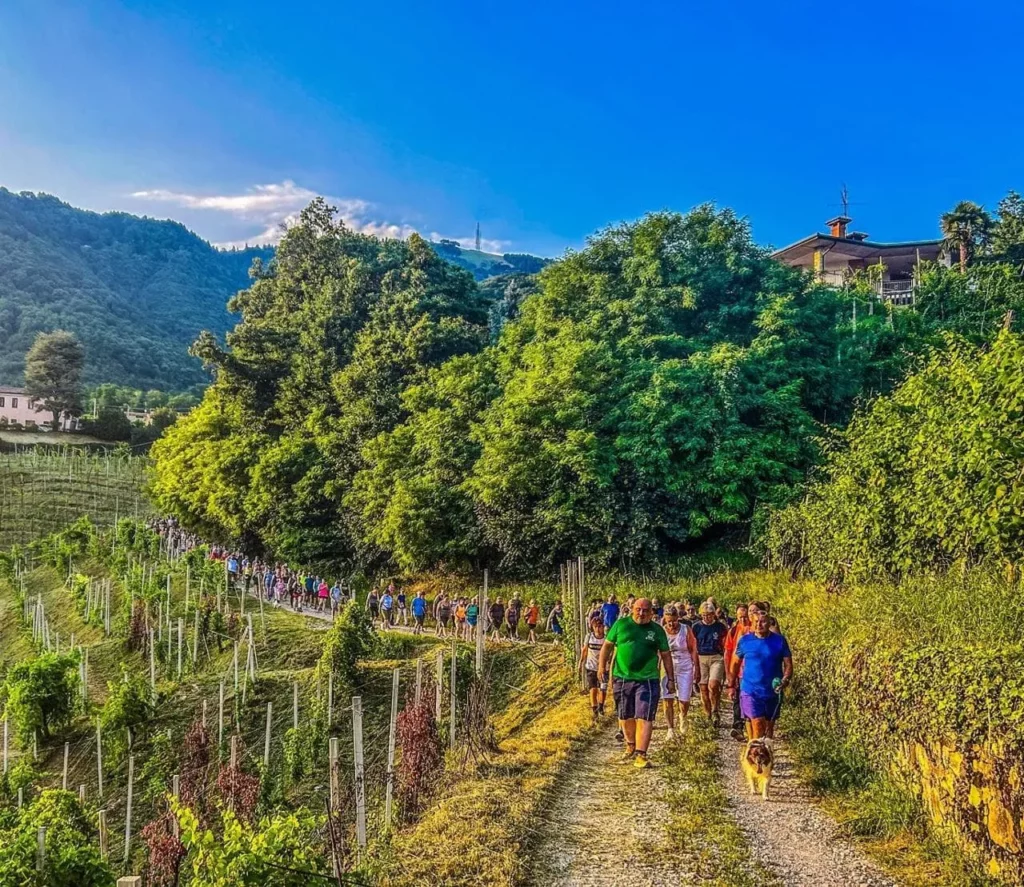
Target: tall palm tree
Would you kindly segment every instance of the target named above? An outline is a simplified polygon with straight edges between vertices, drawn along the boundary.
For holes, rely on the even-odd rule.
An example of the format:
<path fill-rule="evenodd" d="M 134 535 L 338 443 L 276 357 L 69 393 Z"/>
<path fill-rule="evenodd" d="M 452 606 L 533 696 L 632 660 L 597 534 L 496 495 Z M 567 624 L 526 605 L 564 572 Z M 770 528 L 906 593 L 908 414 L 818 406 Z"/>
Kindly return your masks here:
<path fill-rule="evenodd" d="M 987 241 L 993 225 L 992 218 L 983 207 L 971 201 L 961 201 L 950 211 L 941 216 L 941 229 L 950 248 L 959 248 L 959 263 L 961 272 L 965 272 L 969 256 L 973 256 Z"/>

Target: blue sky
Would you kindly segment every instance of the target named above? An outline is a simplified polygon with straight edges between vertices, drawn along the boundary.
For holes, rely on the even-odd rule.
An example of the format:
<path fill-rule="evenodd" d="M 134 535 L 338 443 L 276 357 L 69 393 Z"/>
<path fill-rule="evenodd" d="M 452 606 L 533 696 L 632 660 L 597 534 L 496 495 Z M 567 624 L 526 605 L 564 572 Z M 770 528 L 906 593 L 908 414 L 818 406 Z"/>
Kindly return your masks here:
<path fill-rule="evenodd" d="M 477 219 L 492 248 L 555 255 L 609 223 L 665 208 L 684 210 L 709 199 L 749 217 L 758 241 L 781 246 L 818 228 L 837 208 L 840 183 L 849 185 L 856 228 L 884 241 L 936 236 L 938 214 L 965 197 L 993 206 L 1009 187 L 1024 191 L 1024 77 L 1018 60 L 1024 13 L 1018 3 L 816 2 L 577 2 L 463 3 L 224 0 L 4 0 L 0 5 L 0 183 L 14 190 L 46 190 L 80 206 L 178 218 L 214 243 L 249 242 L 269 236 L 315 193 L 331 196 L 354 226 L 370 231 L 471 238 Z"/>

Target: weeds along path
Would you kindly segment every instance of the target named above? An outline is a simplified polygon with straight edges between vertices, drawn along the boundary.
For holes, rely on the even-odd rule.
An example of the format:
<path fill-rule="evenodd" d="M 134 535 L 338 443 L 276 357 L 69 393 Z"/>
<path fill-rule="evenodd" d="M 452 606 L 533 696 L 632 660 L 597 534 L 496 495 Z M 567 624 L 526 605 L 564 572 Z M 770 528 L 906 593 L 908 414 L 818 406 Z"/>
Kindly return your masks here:
<path fill-rule="evenodd" d="M 841 834 L 836 823 L 815 805 L 809 788 L 798 778 L 786 741 L 777 742 L 775 748 L 776 757 L 770 799 L 767 803 L 758 795 L 751 795 L 740 770 L 739 757 L 742 746 L 721 729 L 718 733 L 718 752 L 726 793 L 754 855 L 788 887 L 895 887 L 896 882 L 884 874 Z"/>
<path fill-rule="evenodd" d="M 533 861 L 528 883 L 536 887 L 608 887 L 629 884 L 638 887 L 673 887 L 692 882 L 686 859 L 672 851 L 669 835 L 670 813 L 666 800 L 666 769 L 660 765 L 643 771 L 617 763 L 622 749 L 614 740 L 615 725 L 611 721 L 568 767 L 557 785 L 555 797 L 537 831 L 540 836 L 530 853 Z"/>

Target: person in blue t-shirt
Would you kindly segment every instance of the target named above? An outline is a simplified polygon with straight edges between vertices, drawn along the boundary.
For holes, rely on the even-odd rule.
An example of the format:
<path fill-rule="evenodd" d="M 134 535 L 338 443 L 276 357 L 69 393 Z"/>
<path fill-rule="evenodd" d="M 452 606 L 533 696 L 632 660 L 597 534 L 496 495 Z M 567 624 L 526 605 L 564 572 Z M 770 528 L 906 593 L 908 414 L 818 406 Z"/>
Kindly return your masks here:
<path fill-rule="evenodd" d="M 422 634 L 424 623 L 428 608 L 428 605 L 423 591 L 419 591 L 411 604 L 412 613 L 415 621 L 414 634 Z"/>
<path fill-rule="evenodd" d="M 754 632 L 743 635 L 738 641 L 732 658 L 728 685 L 731 693 L 739 692 L 741 713 L 750 723 L 750 739 L 773 738 L 775 725 L 781 709 L 783 692 L 792 680 L 793 667 L 791 650 L 784 636 L 771 631 L 770 617 L 760 612 L 754 625 Z"/>
<path fill-rule="evenodd" d="M 602 620 L 606 629 L 608 629 L 619 619 L 620 606 L 615 595 L 610 594 L 608 600 L 601 608 Z"/>

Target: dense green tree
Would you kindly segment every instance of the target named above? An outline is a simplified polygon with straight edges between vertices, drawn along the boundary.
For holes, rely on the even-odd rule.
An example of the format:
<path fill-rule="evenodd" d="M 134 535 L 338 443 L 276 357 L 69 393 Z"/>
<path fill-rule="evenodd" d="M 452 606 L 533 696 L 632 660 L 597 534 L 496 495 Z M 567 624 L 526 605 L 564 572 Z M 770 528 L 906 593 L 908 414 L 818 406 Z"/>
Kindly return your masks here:
<path fill-rule="evenodd" d="M 751 241 L 747 224 L 730 213 L 703 206 L 687 216 L 663 213 L 601 233 L 587 247 L 543 271 L 541 293 L 525 301 L 519 321 L 506 327 L 495 351 L 500 392 L 475 430 L 482 451 L 468 482 L 487 541 L 505 554 L 506 563 L 528 566 L 579 552 L 601 561 L 644 562 L 715 527 L 746 519 L 756 501 L 798 481 L 814 454 L 810 439 L 816 415 L 835 407 L 838 300 L 832 292 L 809 289 L 800 274 L 771 262 Z M 815 385 L 804 375 L 813 364 Z"/>
<path fill-rule="evenodd" d="M 84 350 L 78 339 L 72 334 L 62 329 L 48 333 L 40 333 L 36 338 L 26 357 L 25 372 L 25 384 L 28 395 L 36 401 L 38 408 L 51 412 L 54 431 L 58 429 L 63 417 L 80 415 L 82 411 L 82 374 L 84 362 Z"/>
<path fill-rule="evenodd" d="M 96 418 L 88 418 L 82 422 L 83 431 L 102 440 L 114 442 L 130 440 L 132 433 L 132 425 L 123 408 L 112 406 L 104 406 L 98 410 Z"/>
<path fill-rule="evenodd" d="M 319 200 L 310 205 L 284 237 L 272 264 L 257 270 L 253 285 L 234 299 L 231 306 L 242 317 L 222 348 L 212 336 L 201 337 L 193 349 L 217 375 L 201 406 L 174 425 L 154 447 L 157 501 L 217 538 L 245 536 L 293 560 L 341 562 L 355 558 L 363 539 L 342 501 L 363 461 L 364 444 L 404 419 L 401 393 L 450 357 L 484 347 L 486 313 L 471 276 L 441 259 L 428 243 L 415 236 L 404 242 L 358 235 L 334 220 L 332 210 Z"/>
<path fill-rule="evenodd" d="M 971 201 L 961 201 L 948 212 L 943 214 L 940 221 L 942 232 L 950 248 L 957 250 L 959 257 L 959 266 L 962 273 L 966 270 L 969 260 L 976 256 L 987 244 L 992 228 L 992 219 L 983 207 Z"/>
<path fill-rule="evenodd" d="M 366 543 L 377 548 L 376 554 L 392 557 L 403 570 L 421 569 L 441 563 L 462 567 L 483 557 L 486 553 L 476 515 L 474 500 L 466 481 L 481 451 L 473 432 L 475 423 L 498 392 L 488 353 L 456 357 L 429 373 L 425 381 L 406 390 L 402 402 L 409 419 L 368 442 L 362 453 L 367 467 L 358 473 L 345 503 L 354 512 Z"/>
<path fill-rule="evenodd" d="M 993 253 L 1001 259 L 1014 265 L 1019 271 L 1024 261 L 1024 199 L 1019 193 L 1011 190 L 998 204 L 995 223 L 992 231 L 991 246 Z"/>

